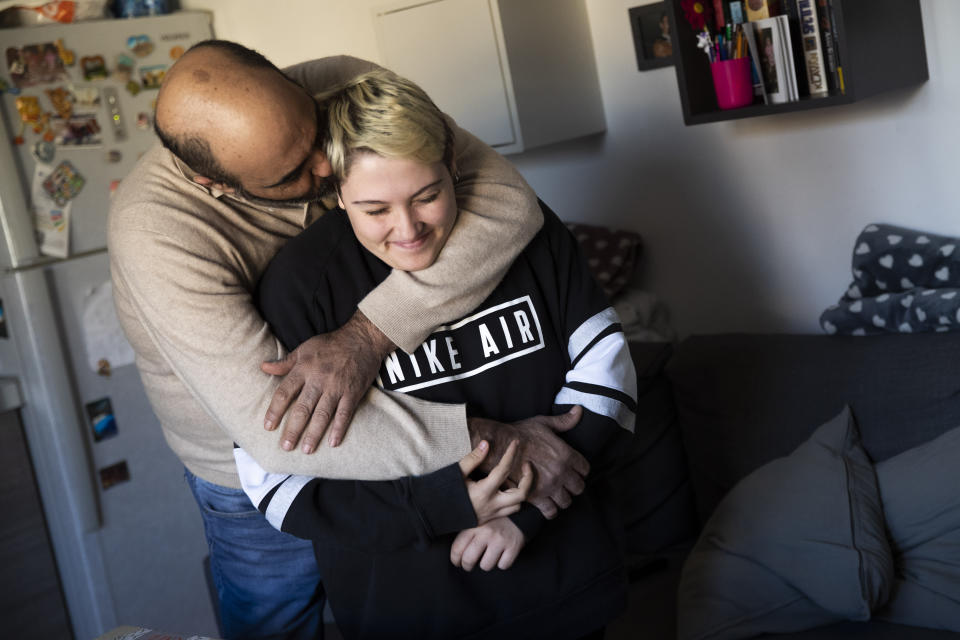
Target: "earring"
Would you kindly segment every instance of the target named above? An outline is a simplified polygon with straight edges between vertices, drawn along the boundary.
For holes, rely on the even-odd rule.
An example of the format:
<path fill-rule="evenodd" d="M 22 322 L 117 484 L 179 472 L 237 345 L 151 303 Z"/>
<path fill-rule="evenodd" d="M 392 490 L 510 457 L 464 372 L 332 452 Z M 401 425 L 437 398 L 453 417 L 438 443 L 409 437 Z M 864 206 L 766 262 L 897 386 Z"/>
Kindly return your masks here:
<path fill-rule="evenodd" d="M 461 179 L 461 174 L 459 169 L 457 169 L 454 174 L 453 176 L 453 180 L 455 184 L 459 183 Z"/>

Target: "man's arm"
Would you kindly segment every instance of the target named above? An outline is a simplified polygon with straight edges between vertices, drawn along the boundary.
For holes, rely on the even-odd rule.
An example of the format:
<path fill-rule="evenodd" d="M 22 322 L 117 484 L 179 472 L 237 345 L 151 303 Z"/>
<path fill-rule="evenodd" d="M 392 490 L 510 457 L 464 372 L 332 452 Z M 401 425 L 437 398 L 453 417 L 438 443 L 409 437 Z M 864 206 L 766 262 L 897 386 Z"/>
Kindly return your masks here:
<path fill-rule="evenodd" d="M 369 389 L 358 411 L 351 439 L 340 449 L 321 448 L 316 455 L 281 451 L 277 433 L 262 429 L 262 417 L 278 382 L 257 369 L 257 362 L 282 356 L 284 352 L 255 308 L 249 290 L 253 286 L 226 255 L 218 256 L 204 238 L 223 231 L 206 227 L 189 211 L 172 210 L 169 206 L 138 202 L 135 216 L 111 216 L 110 243 L 111 267 L 116 287 L 129 301 L 120 317 L 128 331 L 145 331 L 162 358 L 221 429 L 253 455 L 267 469 L 336 478 L 383 479 L 430 472 L 457 461 L 471 450 L 463 406 L 432 404 L 407 396 Z M 160 226 L 174 228 L 177 235 L 163 235 Z M 162 217 L 168 219 L 165 225 L 153 224 Z"/>

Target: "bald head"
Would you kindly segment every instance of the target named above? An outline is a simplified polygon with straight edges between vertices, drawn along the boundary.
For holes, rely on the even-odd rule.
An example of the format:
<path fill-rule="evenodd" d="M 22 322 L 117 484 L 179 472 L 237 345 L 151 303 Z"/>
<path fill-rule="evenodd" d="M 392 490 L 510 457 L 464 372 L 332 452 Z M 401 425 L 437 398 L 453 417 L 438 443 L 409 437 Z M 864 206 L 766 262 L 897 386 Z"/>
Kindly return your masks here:
<path fill-rule="evenodd" d="M 315 106 L 311 97 L 259 54 L 236 44 L 219 41 L 209 41 L 193 47 L 176 62 L 167 74 L 157 99 L 156 118 L 157 132 L 166 145 L 198 174 L 234 187 L 265 186 L 285 175 L 277 172 L 293 161 L 294 168 L 302 158 L 281 158 L 283 154 L 299 151 L 297 143 L 307 137 L 310 144 L 316 136 Z"/>

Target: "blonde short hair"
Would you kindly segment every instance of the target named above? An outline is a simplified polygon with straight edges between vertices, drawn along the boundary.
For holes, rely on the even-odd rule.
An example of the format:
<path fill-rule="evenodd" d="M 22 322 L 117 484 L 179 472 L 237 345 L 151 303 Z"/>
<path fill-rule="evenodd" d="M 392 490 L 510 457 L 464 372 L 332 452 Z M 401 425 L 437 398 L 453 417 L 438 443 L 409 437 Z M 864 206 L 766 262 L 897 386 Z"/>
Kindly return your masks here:
<path fill-rule="evenodd" d="M 387 157 L 411 158 L 426 164 L 442 161 L 449 169 L 452 165 L 453 153 L 453 133 L 443 114 L 422 89 L 414 83 L 389 71 L 381 69 L 362 74 L 341 86 L 316 96 L 321 112 L 326 117 L 327 129 L 325 148 L 335 178 L 340 181 L 346 178 L 354 155 L 358 152 L 370 152 Z"/>

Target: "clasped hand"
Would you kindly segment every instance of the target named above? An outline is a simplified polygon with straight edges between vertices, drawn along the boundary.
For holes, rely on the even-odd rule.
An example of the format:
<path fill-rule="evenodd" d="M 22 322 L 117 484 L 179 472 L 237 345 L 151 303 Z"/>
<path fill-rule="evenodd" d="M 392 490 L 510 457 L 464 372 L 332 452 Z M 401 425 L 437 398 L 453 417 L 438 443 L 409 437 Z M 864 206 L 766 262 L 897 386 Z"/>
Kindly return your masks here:
<path fill-rule="evenodd" d="M 482 440 L 477 447 L 459 462 L 472 504 L 477 516 L 478 526 L 460 532 L 452 543 L 450 558 L 453 565 L 468 571 L 479 565 L 482 570 L 489 571 L 495 568 L 508 569 L 519 554 L 525 542 L 522 532 L 507 516 L 519 510 L 533 484 L 533 472 L 529 463 L 523 463 L 521 477 L 516 487 L 506 487 L 505 483 L 518 455 L 519 441 L 513 440 L 501 460 L 484 479 L 473 481 L 469 475 L 479 468 L 489 452 L 489 444 Z"/>

